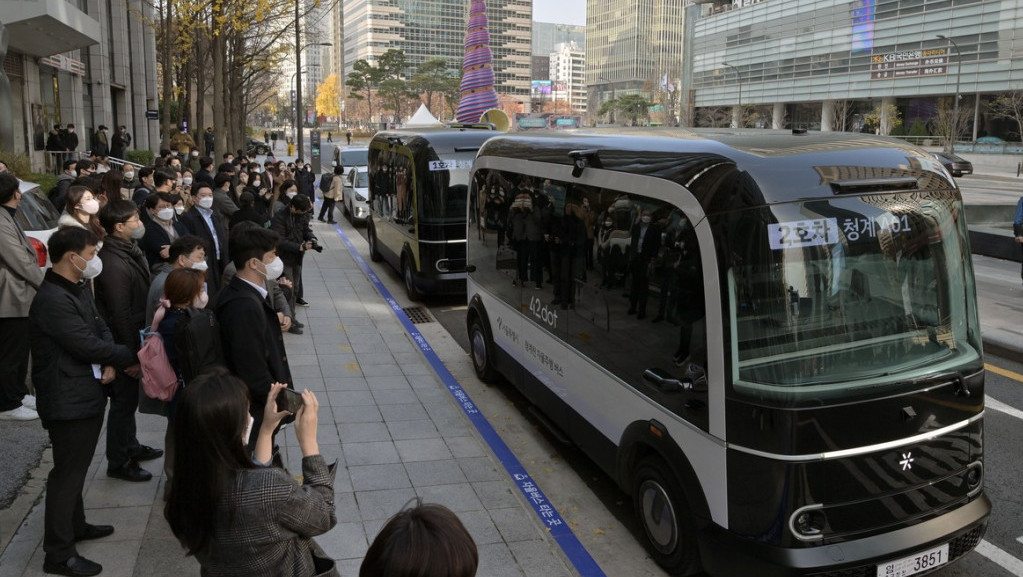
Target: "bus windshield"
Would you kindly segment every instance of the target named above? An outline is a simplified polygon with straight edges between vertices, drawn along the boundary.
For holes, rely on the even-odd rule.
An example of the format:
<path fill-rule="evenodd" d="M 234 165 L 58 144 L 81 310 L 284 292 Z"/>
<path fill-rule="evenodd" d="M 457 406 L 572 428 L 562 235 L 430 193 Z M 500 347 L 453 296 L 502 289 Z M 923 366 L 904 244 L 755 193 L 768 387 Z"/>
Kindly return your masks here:
<path fill-rule="evenodd" d="M 475 155 L 474 151 L 445 154 L 443 158 L 425 159 L 425 171 L 421 172 L 423 176 L 417 184 L 420 217 L 422 223 L 431 224 L 464 223 L 467 212 L 467 205 L 469 174 Z"/>
<path fill-rule="evenodd" d="M 779 205 L 750 211 L 735 219 L 732 257 L 727 278 L 733 335 L 733 380 L 737 392 L 763 397 L 820 397 L 848 395 L 851 389 L 877 386 L 950 370 L 980 358 L 979 323 L 975 313 L 975 294 L 961 201 L 952 191 L 922 192 L 838 198 Z"/>

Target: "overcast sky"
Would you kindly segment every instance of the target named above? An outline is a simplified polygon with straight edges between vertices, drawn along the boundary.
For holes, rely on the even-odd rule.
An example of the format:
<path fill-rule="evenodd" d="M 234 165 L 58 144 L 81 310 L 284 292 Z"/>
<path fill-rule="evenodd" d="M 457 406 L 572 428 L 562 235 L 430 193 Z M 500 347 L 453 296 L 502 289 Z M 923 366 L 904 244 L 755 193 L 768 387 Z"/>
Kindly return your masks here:
<path fill-rule="evenodd" d="M 579 25 L 585 25 L 586 0 L 533 0 L 533 19 L 542 22 L 549 22 Z"/>

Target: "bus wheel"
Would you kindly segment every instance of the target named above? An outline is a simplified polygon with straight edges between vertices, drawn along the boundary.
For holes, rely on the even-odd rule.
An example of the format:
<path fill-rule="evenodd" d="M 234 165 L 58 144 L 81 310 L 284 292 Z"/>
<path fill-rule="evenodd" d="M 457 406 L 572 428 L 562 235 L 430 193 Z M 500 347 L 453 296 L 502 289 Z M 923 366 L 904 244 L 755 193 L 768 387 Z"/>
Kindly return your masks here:
<path fill-rule="evenodd" d="M 373 262 L 380 262 L 382 258 L 378 248 L 378 242 L 375 231 L 375 227 L 369 224 L 367 233 L 369 248 L 369 253 L 370 257 Z"/>
<path fill-rule="evenodd" d="M 402 273 L 408 298 L 412 301 L 421 301 L 422 295 L 415 284 L 415 279 L 412 266 L 410 263 L 410 258 L 406 257 L 402 259 Z"/>
<path fill-rule="evenodd" d="M 693 519 L 688 504 L 676 478 L 662 460 L 656 457 L 647 457 L 638 463 L 633 476 L 633 501 L 636 514 L 642 525 L 647 539 L 647 545 L 655 561 L 673 575 L 690 575 L 699 571 L 700 566 Z"/>
<path fill-rule="evenodd" d="M 493 365 L 494 345 L 479 316 L 474 315 L 469 327 L 469 336 L 472 361 L 477 377 L 485 383 L 491 383 L 497 380 L 497 373 Z"/>

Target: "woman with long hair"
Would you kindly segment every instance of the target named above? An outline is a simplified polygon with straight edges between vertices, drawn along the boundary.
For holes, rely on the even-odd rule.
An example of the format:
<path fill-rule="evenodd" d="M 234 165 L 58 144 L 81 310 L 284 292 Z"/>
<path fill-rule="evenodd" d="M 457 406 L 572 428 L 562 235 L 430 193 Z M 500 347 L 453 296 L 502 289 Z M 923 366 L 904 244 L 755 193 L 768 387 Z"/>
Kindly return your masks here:
<path fill-rule="evenodd" d="M 89 230 L 95 234 L 101 241 L 107 234 L 100 223 L 97 215 L 100 207 L 99 201 L 91 189 L 82 185 L 72 185 L 67 192 L 64 212 L 58 220 L 58 228 L 63 228 L 71 226 L 75 226 Z"/>
<path fill-rule="evenodd" d="M 287 386 L 275 382 L 269 391 L 253 457 L 245 450 L 253 419 L 249 412 L 249 392 L 244 382 L 224 371 L 215 371 L 199 376 L 177 395 L 175 411 L 175 468 L 165 515 L 173 532 L 189 554 L 197 557 L 204 576 L 213 577 L 290 577 L 339 576 L 333 561 L 324 554 L 312 537 L 326 532 L 336 524 L 332 470 L 319 453 L 317 440 L 318 400 L 308 389 L 301 394 L 302 406 L 295 412 L 295 431 L 303 456 L 303 480 L 300 485 L 283 469 L 264 465 L 272 460 L 272 432 L 290 412 L 277 410 L 277 398 Z"/>

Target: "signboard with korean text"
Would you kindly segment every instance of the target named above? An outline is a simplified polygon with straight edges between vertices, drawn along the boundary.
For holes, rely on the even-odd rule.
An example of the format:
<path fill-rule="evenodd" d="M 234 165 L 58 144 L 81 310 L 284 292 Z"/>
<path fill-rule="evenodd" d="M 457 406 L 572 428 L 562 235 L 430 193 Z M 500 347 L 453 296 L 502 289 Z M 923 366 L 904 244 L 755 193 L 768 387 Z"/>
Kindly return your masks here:
<path fill-rule="evenodd" d="M 938 48 L 922 50 L 912 50 L 875 54 L 871 55 L 871 80 L 884 80 L 946 74 L 949 62 L 948 48 Z"/>

